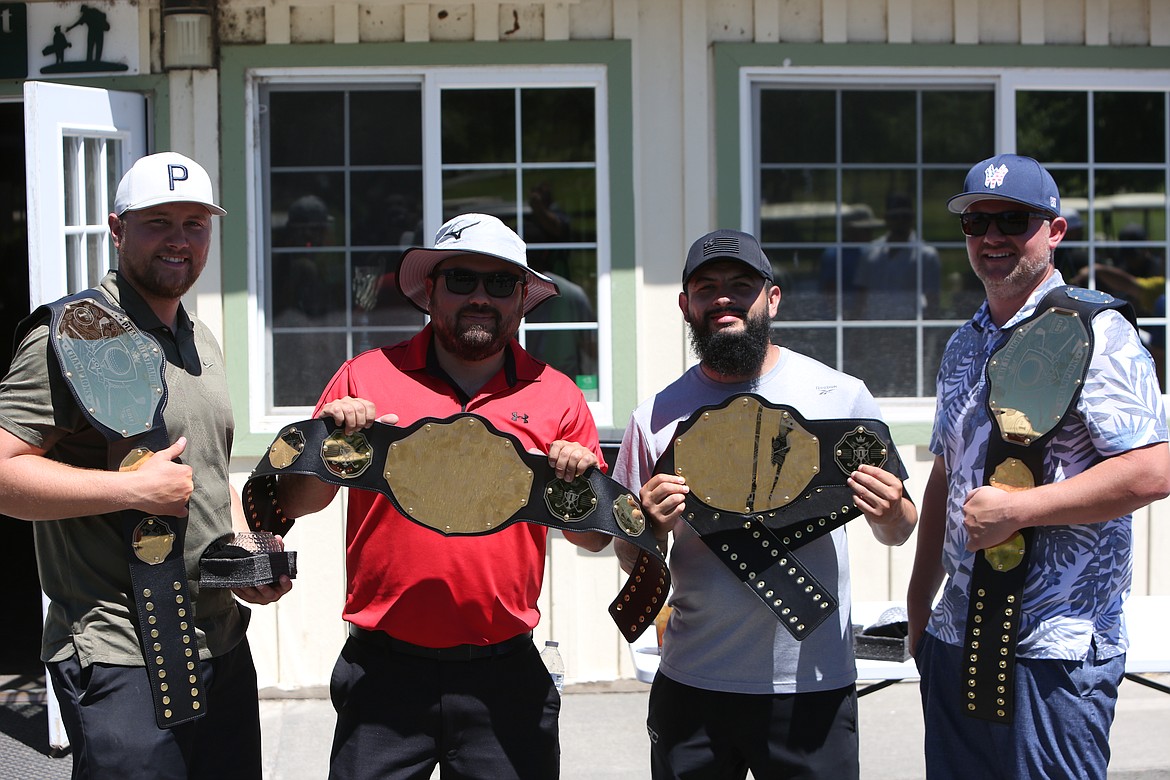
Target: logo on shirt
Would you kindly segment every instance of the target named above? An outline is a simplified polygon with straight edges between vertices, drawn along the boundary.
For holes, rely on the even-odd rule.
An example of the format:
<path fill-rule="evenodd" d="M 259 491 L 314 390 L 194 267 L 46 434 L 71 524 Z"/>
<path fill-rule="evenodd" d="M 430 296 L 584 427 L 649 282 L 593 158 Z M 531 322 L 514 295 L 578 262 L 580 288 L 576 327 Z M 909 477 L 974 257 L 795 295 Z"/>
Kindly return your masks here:
<path fill-rule="evenodd" d="M 523 413 L 517 412 L 511 412 L 511 418 L 513 422 L 522 422 L 527 425 L 529 419 L 528 415 Z"/>
<path fill-rule="evenodd" d="M 829 386 L 817 386 L 817 390 L 820 395 L 826 395 L 838 389 L 836 385 L 831 385 Z"/>

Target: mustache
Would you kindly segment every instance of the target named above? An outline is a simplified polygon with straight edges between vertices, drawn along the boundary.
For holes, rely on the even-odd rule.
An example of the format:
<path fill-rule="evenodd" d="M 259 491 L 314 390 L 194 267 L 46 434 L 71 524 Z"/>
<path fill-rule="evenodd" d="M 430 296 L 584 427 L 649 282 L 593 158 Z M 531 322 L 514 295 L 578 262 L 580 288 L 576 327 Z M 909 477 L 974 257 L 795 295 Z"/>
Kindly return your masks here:
<path fill-rule="evenodd" d="M 467 304 L 457 310 L 457 316 L 461 316 L 465 314 L 489 314 L 498 320 L 502 317 L 500 310 L 492 306 L 484 304 Z"/>
<path fill-rule="evenodd" d="M 720 316 L 724 314 L 733 314 L 742 317 L 746 317 L 748 312 L 747 308 L 732 306 L 726 306 L 707 310 L 704 314 L 705 318 Z"/>

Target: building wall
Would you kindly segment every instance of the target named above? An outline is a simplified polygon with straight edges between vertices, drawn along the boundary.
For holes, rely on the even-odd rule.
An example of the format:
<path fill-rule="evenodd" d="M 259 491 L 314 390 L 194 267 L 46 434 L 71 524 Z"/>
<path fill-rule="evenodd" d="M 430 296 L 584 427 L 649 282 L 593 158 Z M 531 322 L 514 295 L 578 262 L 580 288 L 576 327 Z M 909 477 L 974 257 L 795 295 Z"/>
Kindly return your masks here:
<path fill-rule="evenodd" d="M 1039 64 L 1063 47 L 1084 47 L 1132 59 L 1144 53 L 1170 63 L 1170 0 L 748 0 L 563 0 L 529 3 L 292 0 L 224 0 L 218 4 L 219 45 L 274 50 L 295 44 L 332 44 L 330 51 L 367 44 L 477 44 L 506 46 L 511 42 L 630 41 L 634 235 L 632 272 L 614 275 L 615 297 L 629 301 L 636 312 L 629 341 L 634 369 L 631 389 L 608 423 L 620 431 L 633 404 L 663 387 L 691 363 L 677 301 L 681 263 L 691 239 L 737 215 L 739 176 L 727 174 L 727 138 L 718 131 L 728 123 L 724 93 L 716 94 L 715 48 L 731 43 L 765 47 L 783 65 L 788 52 L 818 51 L 866 62 L 873 52 L 897 51 L 906 63 L 928 48 L 934 63 L 951 58 L 988 64 L 992 45 L 1021 61 L 1025 51 Z M 288 542 L 299 554 L 300 573 L 293 592 L 275 606 L 254 609 L 250 632 L 262 687 L 322 688 L 346 634 L 340 615 L 344 594 L 344 496 L 325 511 L 299 521 Z M 632 677 L 630 655 L 605 610 L 623 580 L 611 551 L 592 556 L 552 534 L 538 637 L 560 640 L 570 682 Z M 238 95 L 239 84 L 223 82 L 221 71 L 170 70 L 159 106 L 170 147 L 201 160 L 236 160 L 242 138 L 220 134 L 241 129 L 222 125 L 225 95 Z M 232 281 L 246 275 L 248 230 L 246 207 L 228 217 L 229 240 L 217 249 L 191 300 L 198 314 L 216 330 L 233 366 L 239 371 L 237 327 L 248 304 L 246 288 Z M 855 600 L 902 599 L 912 562 L 914 542 L 891 550 L 876 543 L 862 523 L 850 528 Z M 1170 554 L 1170 508 L 1163 502 L 1136 515 L 1135 593 L 1170 593 L 1170 573 L 1153 562 Z M 889 407 L 904 461 L 910 469 L 909 491 L 918 503 L 932 462 L 925 448 L 928 418 Z M 143 46 L 155 73 L 162 72 L 166 43 L 160 41 L 158 2 L 143 2 Z M 232 465 L 233 479 L 240 487 L 261 451 L 245 432 Z M 212 179 L 239 181 L 225 163 Z M 249 202 L 242 193 L 224 193 L 241 205 Z"/>

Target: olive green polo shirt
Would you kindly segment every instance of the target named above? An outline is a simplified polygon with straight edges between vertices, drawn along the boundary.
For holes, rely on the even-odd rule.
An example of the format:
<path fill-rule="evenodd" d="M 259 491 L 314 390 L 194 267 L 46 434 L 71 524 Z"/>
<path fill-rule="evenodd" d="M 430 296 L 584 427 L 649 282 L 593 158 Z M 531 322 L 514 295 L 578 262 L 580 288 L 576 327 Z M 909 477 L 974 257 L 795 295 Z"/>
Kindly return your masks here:
<path fill-rule="evenodd" d="M 160 343 L 165 355 L 164 373 L 169 395 L 163 416 L 170 442 L 184 435 L 189 442 L 180 459 L 193 468 L 194 478 L 184 552 L 201 658 L 223 655 L 244 637 L 248 614 L 225 589 L 199 590 L 199 556 L 210 544 L 232 533 L 228 469 L 234 426 L 221 350 L 207 327 L 179 308 L 177 332 L 172 333 L 121 275 L 111 271 L 96 288 L 121 306 L 136 324 Z M 133 621 L 136 617 L 120 514 L 111 514 L 33 523 L 41 585 L 50 600 L 42 641 L 42 661 L 60 661 L 76 653 L 83 666 L 97 662 L 121 665 L 144 665 Z M 46 450 L 46 457 L 80 468 L 107 469 L 107 442 L 81 412 L 60 371 L 48 338 L 48 318 L 30 331 L 18 347 L 9 373 L 0 384 L 0 426 L 31 446 Z"/>

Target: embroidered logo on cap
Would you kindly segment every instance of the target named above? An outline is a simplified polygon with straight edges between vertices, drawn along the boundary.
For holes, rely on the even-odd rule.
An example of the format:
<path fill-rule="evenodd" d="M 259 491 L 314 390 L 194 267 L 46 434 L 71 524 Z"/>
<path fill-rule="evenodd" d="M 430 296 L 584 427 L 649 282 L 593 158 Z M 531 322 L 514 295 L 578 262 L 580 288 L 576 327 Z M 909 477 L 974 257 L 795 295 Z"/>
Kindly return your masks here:
<path fill-rule="evenodd" d="M 985 170 L 985 186 L 989 189 L 994 189 L 1003 184 L 1005 177 L 1008 172 L 1008 168 L 1005 164 L 1001 164 L 998 168 L 993 165 L 989 165 Z"/>
<path fill-rule="evenodd" d="M 168 164 L 169 187 L 170 191 L 175 191 L 176 182 L 187 181 L 189 175 L 188 170 L 185 166 L 177 164 Z"/>

